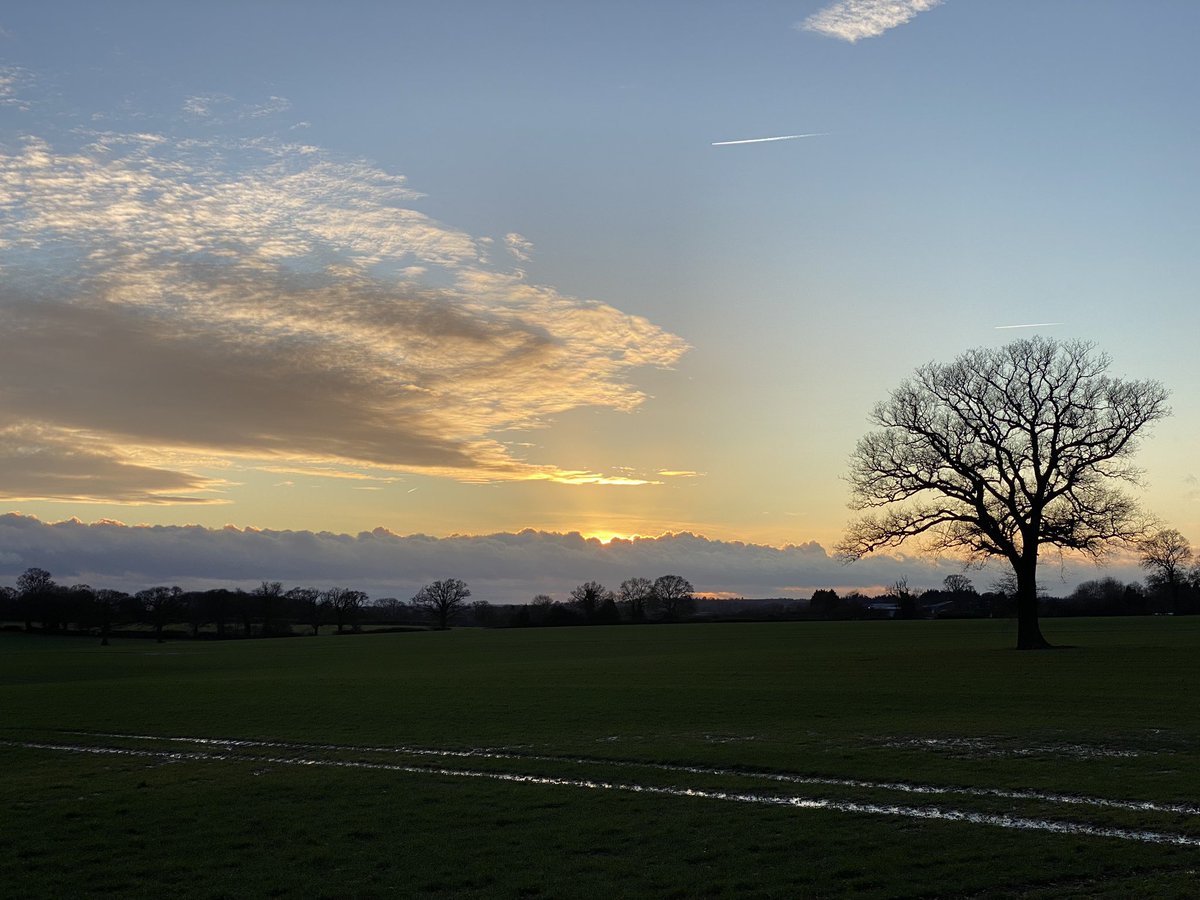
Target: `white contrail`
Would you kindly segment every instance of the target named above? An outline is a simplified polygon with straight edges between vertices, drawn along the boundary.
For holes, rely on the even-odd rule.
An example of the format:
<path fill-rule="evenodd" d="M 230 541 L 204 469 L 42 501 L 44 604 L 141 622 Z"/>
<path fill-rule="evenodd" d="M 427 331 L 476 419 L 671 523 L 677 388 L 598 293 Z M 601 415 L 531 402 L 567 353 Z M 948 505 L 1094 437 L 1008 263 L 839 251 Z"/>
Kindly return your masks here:
<path fill-rule="evenodd" d="M 994 326 L 996 330 L 1007 329 L 1032 328 L 1058 326 L 1065 324 L 1061 322 L 1044 322 L 1042 323 L 1036 323 Z"/>
<path fill-rule="evenodd" d="M 712 142 L 711 146 L 724 146 L 748 144 L 788 140 L 820 136 L 826 136 L 830 133 L 807 133 L 805 134 L 798 134 L 726 141 Z"/>

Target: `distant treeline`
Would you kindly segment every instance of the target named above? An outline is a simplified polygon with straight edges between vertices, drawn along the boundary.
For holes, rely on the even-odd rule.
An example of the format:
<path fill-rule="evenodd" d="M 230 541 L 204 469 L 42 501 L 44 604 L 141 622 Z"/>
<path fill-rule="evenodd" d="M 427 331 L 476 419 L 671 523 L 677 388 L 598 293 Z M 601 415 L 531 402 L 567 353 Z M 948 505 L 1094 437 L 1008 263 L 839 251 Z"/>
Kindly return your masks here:
<path fill-rule="evenodd" d="M 106 642 L 111 635 L 219 639 L 320 634 L 322 627 L 340 634 L 365 631 L 446 628 L 453 624 L 495 628 L 698 621 L 753 621 L 1005 617 L 1015 614 L 1015 586 L 1006 578 L 980 594 L 965 575 L 948 575 L 941 588 L 911 591 L 902 579 L 878 596 L 820 588 L 808 599 L 762 600 L 697 598 L 691 583 L 679 575 L 626 579 L 616 592 L 593 580 L 577 586 L 565 603 L 541 594 L 524 604 L 495 605 L 481 600 L 469 602 L 471 591 L 459 578 L 432 582 L 407 601 L 391 597 L 372 600 L 363 592 L 349 588 L 291 587 L 267 580 L 251 591 L 222 588 L 188 592 L 176 586 L 154 586 L 132 593 L 83 585 L 60 586 L 46 570 L 32 567 L 17 578 L 16 587 L 0 587 L 0 623 L 5 629 L 52 634 L 94 634 Z M 1179 579 L 1148 578 L 1145 586 L 1108 577 L 1083 583 L 1066 597 L 1041 597 L 1042 616 L 1180 614 L 1200 613 L 1200 568 Z"/>
<path fill-rule="evenodd" d="M 87 633 L 100 636 L 105 643 L 112 634 L 220 639 L 320 634 L 322 627 L 342 633 L 390 628 L 445 628 L 453 624 L 501 627 L 665 621 L 682 621 L 696 611 L 693 585 L 679 575 L 627 579 L 616 593 L 593 581 L 574 588 L 566 604 L 541 594 L 523 605 L 495 606 L 485 601 L 467 602 L 472 594 L 464 581 L 451 578 L 427 584 L 408 601 L 392 597 L 371 600 L 365 592 L 349 588 L 286 587 L 280 582 L 263 581 L 253 590 L 219 588 L 202 591 L 186 591 L 177 586 L 158 585 L 132 593 L 80 584 L 62 586 L 43 568 L 30 568 L 17 578 L 15 587 L 0 587 L 0 623 L 5 629 L 50 634 Z"/>

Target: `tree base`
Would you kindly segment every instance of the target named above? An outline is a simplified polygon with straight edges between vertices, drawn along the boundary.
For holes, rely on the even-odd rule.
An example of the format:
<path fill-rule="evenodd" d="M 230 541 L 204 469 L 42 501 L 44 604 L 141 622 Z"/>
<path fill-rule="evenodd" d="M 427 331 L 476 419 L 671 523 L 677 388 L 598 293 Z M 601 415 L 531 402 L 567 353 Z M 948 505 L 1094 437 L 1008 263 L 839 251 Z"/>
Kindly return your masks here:
<path fill-rule="evenodd" d="M 1048 642 L 1042 634 L 1039 625 L 1035 622 L 1018 628 L 1018 637 L 1016 649 L 1021 650 L 1038 650 L 1055 649 L 1055 645 Z"/>
<path fill-rule="evenodd" d="M 1054 645 L 1050 643 L 1043 638 L 1039 638 L 1035 641 L 1018 641 L 1016 649 L 1020 651 L 1033 650 L 1048 650 L 1061 649 L 1060 645 Z"/>

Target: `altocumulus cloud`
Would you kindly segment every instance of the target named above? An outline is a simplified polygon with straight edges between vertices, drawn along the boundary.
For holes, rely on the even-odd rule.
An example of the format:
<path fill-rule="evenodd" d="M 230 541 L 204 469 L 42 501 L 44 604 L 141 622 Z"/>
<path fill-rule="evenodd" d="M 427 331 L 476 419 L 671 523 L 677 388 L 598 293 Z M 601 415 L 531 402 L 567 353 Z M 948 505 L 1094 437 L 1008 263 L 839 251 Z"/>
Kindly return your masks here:
<path fill-rule="evenodd" d="M 0 149 L 0 313 L 0 444 L 0 497 L 132 503 L 211 499 L 218 483 L 197 475 L 188 460 L 316 467 L 349 464 L 475 480 L 549 479 L 570 482 L 603 475 L 525 462 L 492 436 L 495 432 L 544 426 L 558 414 L 583 405 L 630 411 L 644 399 L 629 379 L 637 366 L 671 367 L 687 349 L 683 341 L 646 320 L 598 302 L 570 297 L 488 263 L 488 243 L 411 208 L 419 197 L 401 177 L 360 161 L 338 160 L 318 148 L 261 137 L 234 140 L 75 130 L 55 143 L 35 136 Z M 192 117 L 219 105 L 213 98 L 190 98 Z M 528 243 L 514 234 L 507 240 L 518 260 L 528 253 Z M 286 100 L 273 97 L 263 108 L 285 108 Z"/>
<path fill-rule="evenodd" d="M 49 570 L 59 582 L 133 590 L 164 583 L 191 589 L 238 585 L 249 588 L 264 579 L 315 586 L 344 585 L 367 591 L 372 596 L 410 597 L 421 585 L 440 578 L 459 577 L 469 582 L 474 598 L 497 603 L 526 602 L 540 592 L 565 600 L 573 586 L 595 579 L 615 589 L 626 577 L 682 574 L 698 591 L 752 597 L 809 597 L 815 588 L 879 590 L 905 575 L 914 588 L 938 586 L 947 574 L 962 572 L 960 565 L 911 557 L 879 556 L 846 567 L 815 543 L 780 548 L 746 543 L 718 541 L 687 533 L 603 543 L 574 534 L 533 531 L 439 538 L 420 535 L 401 536 L 383 529 L 351 535 L 322 532 L 176 526 L 130 526 L 110 521 L 87 524 L 74 519 L 51 524 L 26 515 L 0 515 L 0 583 L 14 583 L 17 575 L 33 565 Z M 976 579 L 986 589 L 991 575 Z"/>
<path fill-rule="evenodd" d="M 895 27 L 905 24 L 920 13 L 940 5 L 944 0 L 838 0 L 815 13 L 797 25 L 800 29 L 820 33 L 852 43 L 864 38 L 876 37 Z"/>

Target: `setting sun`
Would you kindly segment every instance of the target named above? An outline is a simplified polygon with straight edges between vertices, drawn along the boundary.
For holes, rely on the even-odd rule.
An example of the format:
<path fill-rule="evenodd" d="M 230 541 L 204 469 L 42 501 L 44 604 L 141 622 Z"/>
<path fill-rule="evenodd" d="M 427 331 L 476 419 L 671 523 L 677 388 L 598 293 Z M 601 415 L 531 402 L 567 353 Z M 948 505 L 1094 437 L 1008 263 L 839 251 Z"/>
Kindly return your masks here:
<path fill-rule="evenodd" d="M 604 529 L 589 529 L 581 532 L 582 536 L 588 539 L 595 539 L 606 545 L 609 544 L 614 540 L 632 540 L 645 536 L 635 533 L 618 532 Z"/>

